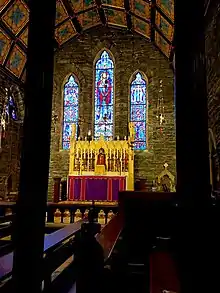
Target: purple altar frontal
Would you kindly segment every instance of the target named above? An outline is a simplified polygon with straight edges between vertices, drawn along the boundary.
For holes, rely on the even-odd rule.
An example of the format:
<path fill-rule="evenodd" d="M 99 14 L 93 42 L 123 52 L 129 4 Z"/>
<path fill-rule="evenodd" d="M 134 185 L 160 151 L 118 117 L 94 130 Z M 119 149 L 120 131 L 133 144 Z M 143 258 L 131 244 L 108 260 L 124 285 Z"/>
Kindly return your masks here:
<path fill-rule="evenodd" d="M 126 176 L 68 176 L 68 201 L 91 201 L 93 200 L 98 201 L 118 201 L 118 192 L 126 189 Z"/>

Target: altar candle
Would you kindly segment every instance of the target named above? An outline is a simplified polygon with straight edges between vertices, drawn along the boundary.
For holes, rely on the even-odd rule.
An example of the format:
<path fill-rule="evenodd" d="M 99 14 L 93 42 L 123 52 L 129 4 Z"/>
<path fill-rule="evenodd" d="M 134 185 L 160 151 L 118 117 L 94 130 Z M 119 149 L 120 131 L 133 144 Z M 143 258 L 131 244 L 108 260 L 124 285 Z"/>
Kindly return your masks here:
<path fill-rule="evenodd" d="M 92 149 L 90 149 L 90 168 L 92 171 Z"/>
<path fill-rule="evenodd" d="M 126 163 L 125 156 L 126 158 L 125 153 L 125 148 L 123 151 L 123 155 L 124 159 L 123 157 L 124 167 L 124 173 L 126 169 Z"/>
<path fill-rule="evenodd" d="M 123 154 L 121 150 L 120 155 L 120 171 L 122 174 L 122 164 Z"/>
<path fill-rule="evenodd" d="M 87 156 L 88 154 L 87 159 L 87 168 L 89 172 L 89 163 L 90 153 L 88 148 L 87 150 Z"/>
<path fill-rule="evenodd" d="M 114 159 L 113 157 L 114 161 L 114 172 L 116 168 L 115 169 L 116 165 L 116 157 L 115 148 L 114 151 Z"/>
<path fill-rule="evenodd" d="M 108 149 L 106 152 L 106 166 L 107 172 L 109 169 L 109 159 L 108 161 L 109 156 Z"/>
<path fill-rule="evenodd" d="M 111 152 L 111 148 L 109 151 L 109 170 L 112 171 L 112 163 Z"/>
<path fill-rule="evenodd" d="M 90 168 L 92 171 L 93 161 L 93 151 L 91 148 L 90 153 Z"/>

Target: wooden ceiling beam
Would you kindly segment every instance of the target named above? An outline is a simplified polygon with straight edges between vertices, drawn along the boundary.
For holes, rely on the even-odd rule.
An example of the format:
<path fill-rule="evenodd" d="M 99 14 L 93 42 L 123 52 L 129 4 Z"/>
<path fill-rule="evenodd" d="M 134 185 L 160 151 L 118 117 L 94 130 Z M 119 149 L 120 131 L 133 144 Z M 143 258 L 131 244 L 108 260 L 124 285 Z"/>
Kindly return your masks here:
<path fill-rule="evenodd" d="M 20 80 L 21 79 L 15 76 L 7 70 L 4 66 L 0 65 L 0 74 L 1 74 L 8 77 L 10 79 L 16 84 L 22 88 L 23 88 L 24 85 L 23 82 Z M 7 87 L 7 82 L 5 82 L 5 87 Z"/>
<path fill-rule="evenodd" d="M 9 1 L 9 2 L 2 10 L 0 14 L 0 19 L 1 17 L 5 12 L 6 11 L 7 11 L 10 6 L 11 6 L 14 1 L 15 3 L 15 0 L 11 0 L 13 1 Z M 27 4 L 27 7 L 28 5 L 27 1 L 28 3 L 28 0 L 23 1 L 26 3 L 24 4 Z"/>
<path fill-rule="evenodd" d="M 97 6 L 97 10 L 101 21 L 103 25 L 106 25 L 107 21 L 104 9 L 103 9 L 101 0 L 95 0 L 95 2 Z"/>
<path fill-rule="evenodd" d="M 155 24 L 154 26 L 154 31 L 157 31 L 163 38 L 168 44 L 172 45 L 172 41 L 169 40 L 163 33 Z"/>
<path fill-rule="evenodd" d="M 156 9 L 167 21 L 168 22 L 172 25 L 174 25 L 173 21 L 167 16 L 159 6 L 155 4 L 155 7 Z M 156 10 L 155 13 L 156 15 Z"/>
<path fill-rule="evenodd" d="M 131 11 L 128 13 L 132 16 L 136 17 L 136 18 L 145 22 L 151 25 L 151 19 L 147 19 L 140 16 Z"/>
<path fill-rule="evenodd" d="M 132 20 L 130 12 L 131 7 L 130 6 L 130 1 L 128 0 L 124 0 L 124 7 L 126 11 L 126 16 L 127 26 L 128 30 L 131 30 L 133 25 L 132 24 Z"/>
<path fill-rule="evenodd" d="M 151 41 L 154 42 L 155 40 L 155 26 L 156 10 L 156 0 L 152 0 L 151 9 Z"/>
<path fill-rule="evenodd" d="M 73 9 L 70 4 L 68 0 L 62 0 L 63 3 L 66 9 L 69 16 L 72 20 L 74 26 L 77 32 L 77 33 L 81 33 L 82 29 L 82 28 L 77 18 L 76 19 L 76 15 L 73 10 Z"/>

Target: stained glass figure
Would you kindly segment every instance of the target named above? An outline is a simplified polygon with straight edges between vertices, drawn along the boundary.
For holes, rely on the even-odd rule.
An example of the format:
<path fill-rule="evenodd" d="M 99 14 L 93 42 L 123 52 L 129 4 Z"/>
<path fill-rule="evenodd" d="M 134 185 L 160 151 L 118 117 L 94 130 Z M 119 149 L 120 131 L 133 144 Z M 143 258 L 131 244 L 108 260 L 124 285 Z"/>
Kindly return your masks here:
<path fill-rule="evenodd" d="M 71 75 L 68 80 L 64 87 L 64 92 L 63 123 L 63 132 L 62 143 L 63 149 L 69 149 L 70 147 L 70 140 L 72 125 L 74 122 L 77 126 L 78 121 L 79 111 L 78 107 L 79 99 L 79 86 L 75 79 L 73 75 Z"/>
<path fill-rule="evenodd" d="M 17 120 L 17 108 L 14 100 L 12 96 L 9 96 L 8 98 L 8 102 L 6 106 L 6 112 L 8 116 L 14 120 Z"/>
<path fill-rule="evenodd" d="M 94 137 L 97 138 L 102 134 L 106 140 L 112 136 L 113 136 L 114 107 L 114 66 L 113 61 L 110 57 L 107 51 L 103 51 L 100 57 L 97 61 L 95 67 L 95 107 L 94 111 L 95 115 L 94 128 Z"/>
<path fill-rule="evenodd" d="M 130 95 L 130 121 L 134 123 L 135 132 L 134 149 L 137 150 L 142 150 L 146 149 L 146 113 L 147 109 L 146 106 L 147 100 L 146 95 L 147 87 L 145 79 L 143 78 L 141 73 L 138 72 L 135 76 L 133 81 L 131 82 Z"/>

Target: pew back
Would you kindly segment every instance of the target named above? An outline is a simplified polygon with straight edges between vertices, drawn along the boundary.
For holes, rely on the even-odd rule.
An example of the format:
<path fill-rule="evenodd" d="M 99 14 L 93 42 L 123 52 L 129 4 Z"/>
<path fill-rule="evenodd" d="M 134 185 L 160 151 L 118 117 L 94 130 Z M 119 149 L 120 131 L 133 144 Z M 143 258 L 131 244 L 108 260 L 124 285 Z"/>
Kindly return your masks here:
<path fill-rule="evenodd" d="M 56 269 L 61 266 L 68 260 L 68 264 L 67 267 L 72 264 L 73 257 L 72 241 L 74 237 L 81 229 L 81 224 L 86 221 L 82 221 L 84 220 L 71 224 L 49 235 L 45 235 L 44 246 L 44 267 L 43 278 L 44 284 L 43 288 L 44 292 L 49 292 L 51 286 L 54 279 L 52 276 Z M 13 252 L 5 255 L 0 258 L 0 282 L 12 275 L 13 263 Z"/>
<path fill-rule="evenodd" d="M 96 237 L 96 239 L 102 247 L 104 252 L 105 263 L 108 259 L 109 259 L 113 251 L 119 237 L 123 229 L 123 219 L 121 215 L 119 214 L 118 214 L 114 216 L 108 224 L 104 226 L 104 227 L 101 231 Z"/>

